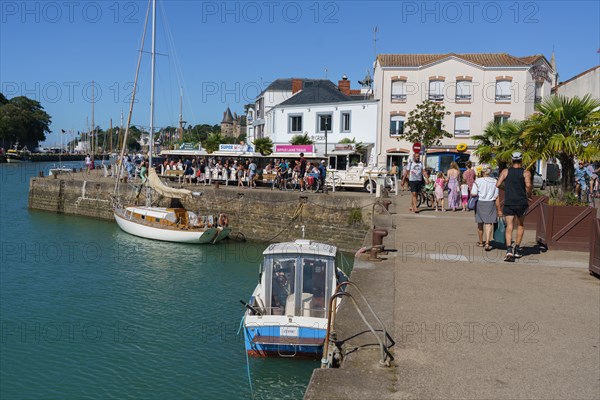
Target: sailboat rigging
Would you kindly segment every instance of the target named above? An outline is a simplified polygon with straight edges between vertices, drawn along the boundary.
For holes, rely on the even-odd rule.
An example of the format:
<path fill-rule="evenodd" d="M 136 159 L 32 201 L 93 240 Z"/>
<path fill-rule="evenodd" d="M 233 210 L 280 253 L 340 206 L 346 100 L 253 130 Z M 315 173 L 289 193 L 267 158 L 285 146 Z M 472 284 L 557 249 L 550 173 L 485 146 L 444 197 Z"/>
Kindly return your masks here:
<path fill-rule="evenodd" d="M 159 207 L 153 206 L 152 197 L 153 192 L 170 199 L 189 199 L 199 193 L 193 193 L 189 190 L 172 188 L 162 182 L 153 167 L 154 123 L 154 115 L 155 103 L 154 98 L 156 42 L 156 0 L 150 0 L 152 4 L 152 30 L 150 114 L 149 161 L 148 178 L 144 184 L 147 188 L 146 201 L 146 206 L 139 206 L 135 205 L 125 206 L 117 201 L 113 212 L 116 222 L 122 230 L 130 234 L 150 239 L 182 243 L 216 243 L 229 236 L 231 229 L 228 225 L 228 219 L 226 214 L 201 216 L 182 207 Z M 145 41 L 148 18 L 150 7 L 148 7 L 137 66 L 129 112 L 119 160 L 114 196 L 118 199 L 118 191 L 120 179 L 123 172 L 123 167 L 128 135 L 132 117 L 143 47 Z"/>

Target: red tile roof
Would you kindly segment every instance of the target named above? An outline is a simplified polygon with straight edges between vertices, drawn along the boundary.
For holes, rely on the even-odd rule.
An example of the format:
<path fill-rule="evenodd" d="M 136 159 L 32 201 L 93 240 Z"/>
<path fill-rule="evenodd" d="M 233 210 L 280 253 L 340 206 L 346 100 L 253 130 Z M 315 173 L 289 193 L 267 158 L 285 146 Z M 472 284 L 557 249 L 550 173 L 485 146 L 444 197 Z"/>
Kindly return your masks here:
<path fill-rule="evenodd" d="M 530 65 L 544 55 L 537 55 L 521 57 L 517 57 L 504 53 L 486 53 L 464 54 L 447 53 L 445 54 L 380 54 L 377 58 L 381 66 L 406 66 L 415 67 L 427 65 L 440 60 L 451 57 L 462 59 L 468 62 L 483 66 L 526 66 Z"/>

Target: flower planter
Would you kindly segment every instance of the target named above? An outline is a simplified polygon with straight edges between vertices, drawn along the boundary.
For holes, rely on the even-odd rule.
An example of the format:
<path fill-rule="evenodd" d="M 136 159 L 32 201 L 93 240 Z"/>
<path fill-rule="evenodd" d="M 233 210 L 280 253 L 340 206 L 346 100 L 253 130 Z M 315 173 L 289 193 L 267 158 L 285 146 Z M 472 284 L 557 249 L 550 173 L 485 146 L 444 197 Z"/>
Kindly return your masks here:
<path fill-rule="evenodd" d="M 592 227 L 590 249 L 590 254 L 589 269 L 590 273 L 599 278 L 600 278 L 600 218 L 595 218 L 592 223 Z"/>
<path fill-rule="evenodd" d="M 589 251 L 591 242 L 590 232 L 596 215 L 596 209 L 591 207 L 569 206 L 555 206 L 544 203 L 540 203 L 540 215 L 536 230 L 536 238 L 537 242 L 549 249 L 556 250 Z"/>

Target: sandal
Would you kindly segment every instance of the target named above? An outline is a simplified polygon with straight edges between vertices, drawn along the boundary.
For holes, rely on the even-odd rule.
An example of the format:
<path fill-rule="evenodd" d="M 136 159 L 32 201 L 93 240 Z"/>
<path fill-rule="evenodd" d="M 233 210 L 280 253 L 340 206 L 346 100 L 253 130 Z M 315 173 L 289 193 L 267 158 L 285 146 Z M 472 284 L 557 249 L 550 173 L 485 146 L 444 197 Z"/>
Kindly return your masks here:
<path fill-rule="evenodd" d="M 481 242 L 477 242 L 476 246 L 477 245 L 479 247 L 484 247 L 484 244 Z"/>
<path fill-rule="evenodd" d="M 488 242 L 485 246 L 485 251 L 491 251 L 492 249 L 492 247 Z"/>

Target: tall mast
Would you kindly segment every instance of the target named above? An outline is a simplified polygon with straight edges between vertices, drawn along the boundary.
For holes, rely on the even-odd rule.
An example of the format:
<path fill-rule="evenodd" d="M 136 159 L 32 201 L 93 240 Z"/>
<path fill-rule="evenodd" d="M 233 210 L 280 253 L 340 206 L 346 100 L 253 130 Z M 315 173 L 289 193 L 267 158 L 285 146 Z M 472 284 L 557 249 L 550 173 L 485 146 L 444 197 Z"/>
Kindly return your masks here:
<path fill-rule="evenodd" d="M 109 134 L 110 140 L 110 154 L 114 153 L 113 152 L 113 132 L 112 117 L 110 120 L 110 136 Z"/>
<path fill-rule="evenodd" d="M 180 105 L 179 132 L 179 136 L 180 140 L 183 140 L 183 128 L 182 109 L 182 88 L 180 88 Z"/>
<path fill-rule="evenodd" d="M 151 88 L 150 117 L 150 129 L 149 152 L 149 167 L 152 167 L 153 163 L 152 163 L 154 123 L 154 97 L 155 75 L 155 62 L 156 30 L 156 0 L 153 0 L 152 9 L 152 23 L 153 27 L 152 32 L 152 39 L 151 62 Z"/>
<path fill-rule="evenodd" d="M 92 79 L 92 137 L 91 141 L 92 149 L 92 157 L 94 153 L 94 151 L 97 151 L 97 145 L 96 147 L 94 146 L 95 134 L 95 126 L 94 115 L 95 97 L 94 82 Z"/>

